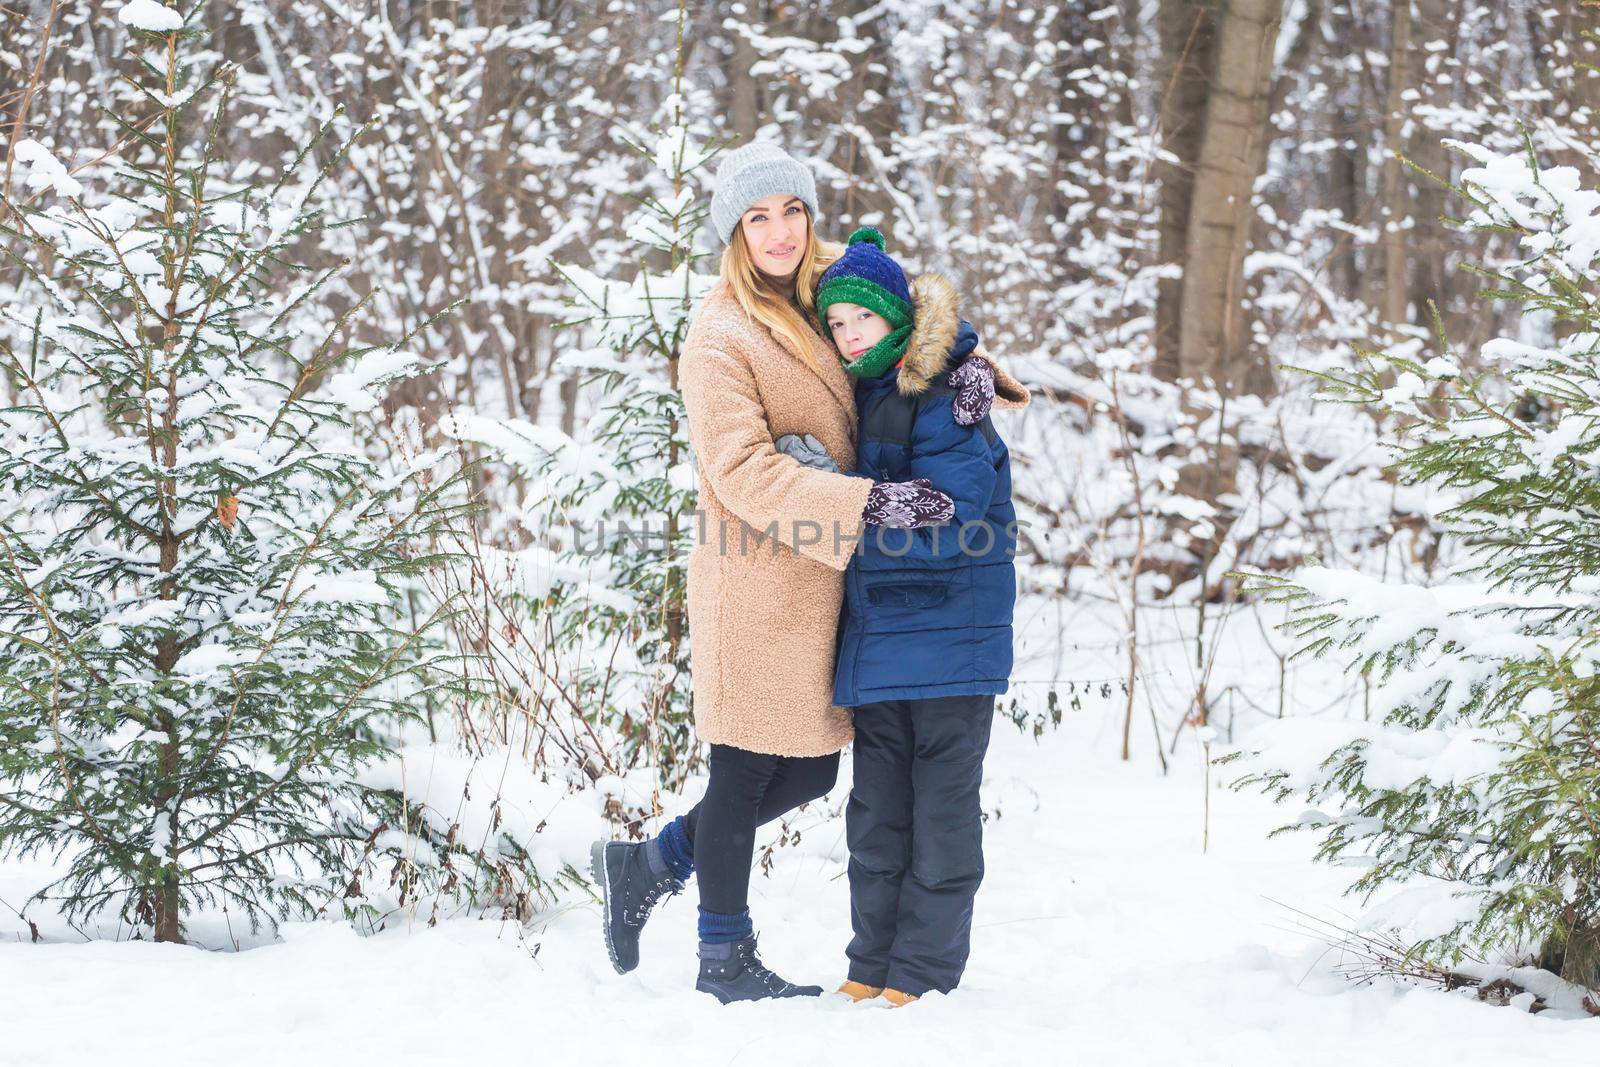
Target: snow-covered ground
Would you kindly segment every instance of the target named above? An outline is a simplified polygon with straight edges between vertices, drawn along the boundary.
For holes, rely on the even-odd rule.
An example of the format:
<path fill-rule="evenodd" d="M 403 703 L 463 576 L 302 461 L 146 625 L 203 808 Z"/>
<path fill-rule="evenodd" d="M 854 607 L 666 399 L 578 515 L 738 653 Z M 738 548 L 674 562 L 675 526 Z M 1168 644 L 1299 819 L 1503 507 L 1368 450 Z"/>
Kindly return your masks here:
<path fill-rule="evenodd" d="M 1310 838 L 1265 838 L 1287 813 L 1256 796 L 1213 790 L 1209 850 L 1202 853 L 1202 769 L 1193 750 L 1162 778 L 1147 744 L 1130 765 L 1115 760 L 1118 721 L 1103 707 L 1072 713 L 1038 743 L 997 721 L 986 787 L 988 876 L 979 896 L 971 966 L 959 991 L 892 1012 L 810 1000 L 721 1007 L 694 990 L 693 892 L 669 900 L 645 932 L 643 965 L 623 978 L 606 963 L 594 906 L 577 906 L 521 932 L 515 924 L 461 919 L 363 938 L 335 923 L 290 926 L 280 942 L 236 953 L 136 942 L 27 944 L 14 915 L 0 916 L 0 1004 L 5 1006 L 0 1062 L 8 1067 L 95 1064 L 360 1064 L 693 1062 L 711 1064 L 1214 1064 L 1593 1063 L 1600 1057 L 1600 1020 L 1483 1005 L 1467 994 L 1381 984 L 1355 988 L 1337 973 L 1338 955 L 1294 926 L 1298 918 L 1274 901 L 1340 922 L 1356 908 L 1339 893 L 1345 873 L 1309 862 Z M 842 823 L 801 813 L 802 844 L 779 851 L 771 875 L 756 877 L 752 902 L 764 956 L 784 975 L 825 984 L 842 979 L 848 924 Z M 0 870 L 0 898 L 14 902 L 37 873 L 14 863 Z"/>

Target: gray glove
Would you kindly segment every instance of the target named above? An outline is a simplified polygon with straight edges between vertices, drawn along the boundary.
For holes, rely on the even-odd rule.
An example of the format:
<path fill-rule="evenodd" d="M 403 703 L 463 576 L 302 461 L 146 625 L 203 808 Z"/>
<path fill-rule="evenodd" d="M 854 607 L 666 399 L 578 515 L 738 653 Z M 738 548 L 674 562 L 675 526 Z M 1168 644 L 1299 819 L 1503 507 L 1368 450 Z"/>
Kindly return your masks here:
<path fill-rule="evenodd" d="M 774 443 L 778 451 L 792 457 L 804 465 L 830 473 L 840 473 L 839 467 L 818 439 L 808 433 L 802 436 L 787 434 L 778 437 Z"/>

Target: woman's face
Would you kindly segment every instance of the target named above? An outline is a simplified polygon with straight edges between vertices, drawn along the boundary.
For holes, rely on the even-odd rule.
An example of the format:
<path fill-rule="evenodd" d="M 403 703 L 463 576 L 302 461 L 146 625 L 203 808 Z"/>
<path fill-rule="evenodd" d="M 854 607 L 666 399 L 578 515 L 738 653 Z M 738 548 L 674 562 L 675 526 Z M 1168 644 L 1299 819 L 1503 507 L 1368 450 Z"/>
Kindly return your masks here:
<path fill-rule="evenodd" d="M 893 331 L 889 321 L 867 308 L 854 304 L 841 302 L 828 305 L 826 319 L 832 339 L 841 354 L 848 360 L 857 359 Z"/>
<path fill-rule="evenodd" d="M 742 215 L 740 228 L 751 260 L 763 273 L 784 279 L 794 274 L 802 258 L 808 237 L 808 217 L 804 203 L 799 197 L 789 194 L 778 194 L 757 202 Z"/>

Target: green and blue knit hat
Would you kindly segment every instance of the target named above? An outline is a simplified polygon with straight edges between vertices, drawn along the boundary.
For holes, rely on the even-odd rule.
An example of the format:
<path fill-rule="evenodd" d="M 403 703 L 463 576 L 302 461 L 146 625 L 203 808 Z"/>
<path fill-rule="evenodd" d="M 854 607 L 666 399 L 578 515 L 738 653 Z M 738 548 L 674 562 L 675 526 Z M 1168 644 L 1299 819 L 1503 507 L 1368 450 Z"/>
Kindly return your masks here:
<path fill-rule="evenodd" d="M 914 311 L 909 285 L 904 271 L 897 262 L 884 251 L 884 236 L 875 227 L 860 227 L 849 236 L 845 253 L 823 272 L 816 293 L 816 311 L 824 336 L 830 336 L 826 315 L 827 307 L 837 303 L 851 303 L 867 308 L 887 320 L 892 329 L 884 339 L 853 362 L 845 362 L 845 370 L 858 377 L 876 377 L 884 373 L 903 356 L 913 327 Z"/>

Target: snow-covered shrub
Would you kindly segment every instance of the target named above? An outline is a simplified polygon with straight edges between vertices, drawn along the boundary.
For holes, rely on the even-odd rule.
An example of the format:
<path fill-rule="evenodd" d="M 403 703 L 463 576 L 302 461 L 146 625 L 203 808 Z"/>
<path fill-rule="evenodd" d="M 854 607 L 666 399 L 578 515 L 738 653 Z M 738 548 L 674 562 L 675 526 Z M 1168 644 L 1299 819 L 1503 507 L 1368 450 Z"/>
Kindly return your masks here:
<path fill-rule="evenodd" d="M 1328 399 L 1372 405 L 1403 425 L 1392 467 L 1403 484 L 1428 487 L 1436 497 L 1435 519 L 1458 544 L 1461 562 L 1446 582 L 1431 588 L 1381 582 L 1354 572 L 1309 567 L 1291 579 L 1254 574 L 1254 588 L 1291 603 L 1290 629 L 1305 642 L 1297 654 L 1340 657 L 1373 686 L 1369 718 L 1329 721 L 1283 719 L 1254 736 L 1241 785 L 1257 785 L 1281 799 L 1301 795 L 1314 806 L 1292 826 L 1321 834 L 1320 857 L 1364 865 L 1353 892 L 1422 877 L 1441 879 L 1461 904 L 1448 922 L 1418 933 L 1417 958 L 1459 959 L 1463 954 L 1533 954 L 1542 965 L 1587 986 L 1600 984 L 1600 513 L 1600 268 L 1600 193 L 1583 186 L 1575 167 L 1540 168 L 1532 150 L 1507 156 L 1469 144 L 1447 142 L 1472 160 L 1455 191 L 1470 203 L 1469 228 L 1516 235 L 1521 257 L 1509 266 L 1485 270 L 1494 297 L 1519 303 L 1524 313 L 1518 337 L 1498 337 L 1482 346 L 1483 372 L 1467 373 L 1442 337 L 1432 358 L 1368 355 L 1366 369 L 1354 374 L 1322 373 Z"/>
<path fill-rule="evenodd" d="M 559 365 L 588 375 L 594 414 L 575 436 L 521 421 L 462 414 L 445 420 L 444 428 L 518 471 L 523 479 L 522 531 L 536 543 L 518 554 L 522 575 L 513 599 L 520 626 L 538 636 L 539 682 L 562 691 L 562 702 L 580 708 L 603 740 L 593 762 L 614 774 L 645 767 L 667 787 L 678 787 L 702 762 L 692 719 L 685 567 L 693 537 L 697 496 L 677 367 L 693 309 L 716 279 L 698 270 L 709 254 L 695 242 L 709 203 L 697 180 L 716 150 L 689 130 L 685 99 L 675 91 L 666 98 L 650 133 L 631 143 L 644 169 L 627 233 L 635 243 L 636 265 L 629 278 L 603 277 L 577 264 L 557 264 L 572 294 L 566 328 L 584 337 L 585 347 L 565 353 Z M 655 808 L 652 788 L 611 814 L 622 821 Z"/>
<path fill-rule="evenodd" d="M 316 141 L 269 187 L 219 153 L 234 72 L 223 64 L 191 72 L 182 61 L 191 36 L 171 9 L 143 0 L 122 10 L 138 41 L 139 106 L 119 114 L 129 133 L 127 152 L 81 183 L 41 146 L 16 145 L 12 157 L 27 171 L 17 199 L 0 200 L 0 248 L 22 279 L 0 332 L 0 365 L 17 400 L 0 415 L 0 852 L 45 855 L 65 861 L 64 874 L 39 892 L 70 918 L 109 913 L 165 941 L 183 940 L 185 914 L 218 902 L 252 921 L 371 908 L 364 886 L 388 877 L 402 901 L 435 885 L 502 881 L 526 856 L 469 846 L 421 813 L 400 789 L 366 780 L 394 757 L 399 726 L 415 716 L 443 646 L 431 634 L 450 602 L 413 616 L 405 600 L 464 501 L 450 450 L 371 460 L 353 430 L 354 418 L 377 407 L 385 386 L 419 369 L 406 339 L 352 348 L 347 332 L 361 306 L 323 300 L 331 271 L 307 271 L 293 252 L 332 223 L 305 205 L 344 152 Z"/>

